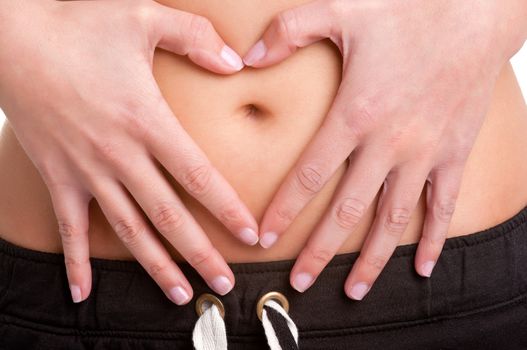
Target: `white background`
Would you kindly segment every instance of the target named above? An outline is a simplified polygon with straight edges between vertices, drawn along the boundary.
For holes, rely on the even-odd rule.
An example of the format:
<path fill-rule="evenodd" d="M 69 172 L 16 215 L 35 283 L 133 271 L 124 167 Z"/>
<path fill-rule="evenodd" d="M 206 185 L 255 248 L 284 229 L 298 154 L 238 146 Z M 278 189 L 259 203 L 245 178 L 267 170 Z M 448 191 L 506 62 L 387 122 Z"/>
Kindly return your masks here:
<path fill-rule="evenodd" d="M 522 49 L 513 57 L 511 61 L 512 63 L 518 79 L 524 96 L 527 100 L 527 42 Z M 5 115 L 0 108 L 0 126 L 2 125 L 5 119 Z"/>

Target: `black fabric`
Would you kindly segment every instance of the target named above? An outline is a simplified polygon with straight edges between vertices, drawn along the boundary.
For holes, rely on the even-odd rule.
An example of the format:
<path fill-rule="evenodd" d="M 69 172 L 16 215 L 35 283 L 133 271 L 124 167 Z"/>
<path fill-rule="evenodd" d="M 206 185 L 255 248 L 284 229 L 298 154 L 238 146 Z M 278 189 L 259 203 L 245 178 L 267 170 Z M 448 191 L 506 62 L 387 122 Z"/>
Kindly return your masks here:
<path fill-rule="evenodd" d="M 254 309 L 258 299 L 268 291 L 279 291 L 289 299 L 290 307 L 289 314 L 299 328 L 299 349 L 527 349 L 527 207 L 511 218 L 487 230 L 447 240 L 443 251 L 430 279 L 421 277 L 414 270 L 415 244 L 399 246 L 371 290 L 361 302 L 348 299 L 343 290 L 344 281 L 358 253 L 337 255 L 312 287 L 304 293 L 298 293 L 289 286 L 289 274 L 293 261 L 279 261 L 264 263 L 231 264 L 236 277 L 236 285 L 232 292 L 221 298 L 225 306 L 229 349 L 268 349 L 263 329 Z M 92 258 L 93 286 L 89 298 L 78 305 L 71 302 L 62 254 L 45 253 L 16 246 L 6 241 L 0 241 L 0 349 L 150 349 L 192 349 L 191 333 L 197 318 L 194 302 L 182 307 L 172 304 L 136 261 L 118 261 Z M 197 274 L 186 264 L 180 265 L 193 285 L 196 298 L 203 293 L 211 291 Z"/>
<path fill-rule="evenodd" d="M 268 306 L 264 306 L 265 311 L 266 309 L 267 316 L 272 326 L 276 336 L 282 349 L 283 350 L 298 350 L 298 347 L 292 334 L 287 324 L 287 320 L 276 310 Z"/>

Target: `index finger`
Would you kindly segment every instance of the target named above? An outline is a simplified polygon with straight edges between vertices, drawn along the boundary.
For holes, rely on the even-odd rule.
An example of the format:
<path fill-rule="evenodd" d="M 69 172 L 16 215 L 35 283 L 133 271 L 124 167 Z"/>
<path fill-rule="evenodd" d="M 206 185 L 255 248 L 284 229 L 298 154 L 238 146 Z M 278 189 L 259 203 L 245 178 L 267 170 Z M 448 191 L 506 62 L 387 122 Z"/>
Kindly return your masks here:
<path fill-rule="evenodd" d="M 298 48 L 307 46 L 315 42 L 329 37 L 335 43 L 339 43 L 337 36 L 338 30 L 335 28 L 338 21 L 330 3 L 325 0 L 316 0 L 284 11 L 277 15 L 271 22 L 259 41 L 249 50 L 243 59 L 245 64 L 251 66 L 258 68 L 269 66 L 279 62 L 290 56 Z"/>
<path fill-rule="evenodd" d="M 343 94 L 339 92 L 331 110 L 317 133 L 307 147 L 278 190 L 264 214 L 260 228 L 261 233 L 260 244 L 265 248 L 271 247 L 282 233 L 286 231 L 289 226 L 299 213 L 324 186 L 337 170 L 340 165 L 346 160 L 358 143 L 357 135 L 351 126 L 350 117 L 345 118 L 339 115 L 346 112 L 343 107 L 345 103 Z"/>
<path fill-rule="evenodd" d="M 146 135 L 146 147 L 160 162 L 186 191 L 203 205 L 231 232 L 243 242 L 250 245 L 256 244 L 258 240 L 258 227 L 254 217 L 233 188 L 210 162 L 204 153 L 187 133 L 173 114 L 164 99 L 155 110 L 159 112 L 159 116 L 156 120 L 157 124 L 155 128 L 145 126 Z"/>

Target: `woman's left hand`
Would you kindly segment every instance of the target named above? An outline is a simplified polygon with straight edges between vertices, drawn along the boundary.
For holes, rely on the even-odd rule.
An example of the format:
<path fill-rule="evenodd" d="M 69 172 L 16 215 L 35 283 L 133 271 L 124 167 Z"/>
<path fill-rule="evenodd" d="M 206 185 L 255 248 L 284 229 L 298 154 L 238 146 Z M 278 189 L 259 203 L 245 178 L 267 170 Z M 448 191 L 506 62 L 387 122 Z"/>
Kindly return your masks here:
<path fill-rule="evenodd" d="M 384 183 L 375 218 L 358 258 L 345 283 L 346 295 L 359 301 L 367 293 L 392 254 L 406 228 L 423 188 L 427 183 L 427 209 L 422 233 L 415 259 L 415 268 L 420 275 L 429 276 L 441 252 L 454 209 L 465 164 L 484 119 L 496 78 L 503 65 L 524 43 L 527 31 L 527 4 L 525 0 L 410 1 L 318 0 L 282 13 L 274 19 L 264 34 L 243 59 L 247 66 L 265 67 L 284 60 L 298 48 L 328 37 L 337 45 L 343 57 L 343 79 L 334 102 L 321 128 L 286 178 L 266 211 L 260 227 L 262 246 L 269 248 L 287 228 L 301 210 L 327 182 L 341 164 L 351 155 L 349 166 L 327 212 L 313 233 L 297 260 L 290 277 L 292 286 L 303 293 L 309 287 L 352 232 Z"/>

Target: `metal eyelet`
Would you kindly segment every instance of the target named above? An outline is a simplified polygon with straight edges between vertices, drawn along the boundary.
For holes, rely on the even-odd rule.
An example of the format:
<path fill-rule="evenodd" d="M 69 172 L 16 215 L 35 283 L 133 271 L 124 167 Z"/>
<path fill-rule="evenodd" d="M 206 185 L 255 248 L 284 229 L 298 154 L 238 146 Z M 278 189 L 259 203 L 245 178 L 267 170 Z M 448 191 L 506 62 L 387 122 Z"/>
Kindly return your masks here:
<path fill-rule="evenodd" d="M 219 310 L 221 317 L 224 318 L 225 316 L 225 309 L 223 304 L 220 299 L 213 295 L 208 293 L 204 293 L 196 300 L 195 307 L 196 312 L 198 316 L 201 316 L 204 312 L 205 311 L 203 307 L 205 303 L 210 303 L 216 305 Z"/>
<path fill-rule="evenodd" d="M 256 312 L 259 319 L 262 320 L 263 308 L 265 303 L 269 300 L 273 300 L 281 304 L 281 305 L 286 312 L 290 311 L 289 310 L 289 303 L 287 299 L 284 295 L 280 293 L 275 291 L 271 291 L 262 296 L 259 300 L 256 306 Z"/>

